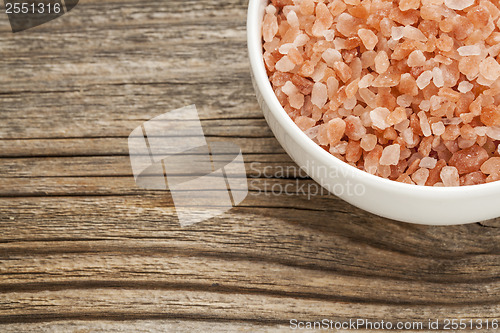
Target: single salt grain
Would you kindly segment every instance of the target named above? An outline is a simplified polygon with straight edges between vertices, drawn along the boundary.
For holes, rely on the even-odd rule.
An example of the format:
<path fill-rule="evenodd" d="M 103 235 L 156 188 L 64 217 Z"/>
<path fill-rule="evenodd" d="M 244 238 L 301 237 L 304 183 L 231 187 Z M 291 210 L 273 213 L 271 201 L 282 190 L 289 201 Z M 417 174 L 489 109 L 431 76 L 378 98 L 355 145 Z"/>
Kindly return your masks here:
<path fill-rule="evenodd" d="M 399 161 L 401 148 L 399 144 L 388 145 L 383 151 L 379 163 L 382 165 L 397 165 Z"/>
<path fill-rule="evenodd" d="M 386 120 L 390 113 L 390 112 L 387 108 L 383 107 L 378 107 L 376 108 L 370 112 L 370 118 L 374 127 L 383 130 L 390 126 L 387 122 Z"/>
<path fill-rule="evenodd" d="M 445 126 L 442 121 L 438 121 L 440 122 L 433 123 L 431 126 L 433 134 L 439 136 L 443 134 L 444 134 L 445 130 Z"/>
<path fill-rule="evenodd" d="M 458 86 L 458 91 L 465 94 L 466 93 L 470 91 L 471 91 L 474 86 L 470 82 L 466 81 L 462 81 Z"/>
<path fill-rule="evenodd" d="M 374 76 L 371 74 L 367 74 L 359 81 L 358 86 L 361 90 L 363 88 L 367 88 L 370 86 L 374 79 Z"/>
<path fill-rule="evenodd" d="M 298 47 L 306 45 L 306 43 L 310 40 L 309 35 L 301 33 L 303 34 L 299 34 L 295 39 L 293 43 L 294 45 L 294 46 Z"/>
<path fill-rule="evenodd" d="M 423 186 L 424 186 L 426 182 L 429 177 L 430 173 L 429 169 L 424 168 L 420 168 L 411 175 L 412 180 L 414 181 L 416 185 Z"/>
<path fill-rule="evenodd" d="M 397 41 L 403 38 L 404 36 L 404 27 L 402 26 L 398 26 L 400 27 L 393 27 L 391 31 L 391 37 L 392 39 Z"/>
<path fill-rule="evenodd" d="M 449 166 L 444 166 L 440 173 L 440 177 L 444 185 L 444 186 L 448 187 L 455 186 L 459 186 L 460 184 L 459 179 L 459 175 L 458 171 L 455 167 Z"/>
<path fill-rule="evenodd" d="M 433 77 L 432 72 L 428 70 L 426 71 L 425 71 L 417 78 L 416 82 L 419 89 L 423 89 L 427 87 L 430 83 Z"/>
<path fill-rule="evenodd" d="M 386 52 L 384 51 L 380 51 L 375 58 L 375 70 L 378 74 L 382 74 L 386 72 L 388 69 L 390 64 L 388 56 Z"/>
<path fill-rule="evenodd" d="M 481 171 L 486 174 L 492 175 L 496 175 L 500 174 L 500 157 L 493 157 L 491 158 L 490 158 L 481 165 Z"/>
<path fill-rule="evenodd" d="M 311 139 L 313 139 L 317 137 L 319 129 L 319 126 L 314 126 L 305 131 L 303 132 Z"/>
<path fill-rule="evenodd" d="M 294 12 L 296 11 L 291 10 L 286 16 L 287 20 L 291 27 L 299 28 L 299 20 L 297 14 Z"/>
<path fill-rule="evenodd" d="M 408 59 L 407 63 L 409 67 L 423 66 L 425 64 L 426 60 L 426 58 L 422 51 L 418 50 L 414 50 L 408 57 Z"/>
<path fill-rule="evenodd" d="M 359 29 L 358 31 L 358 35 L 363 43 L 367 50 L 373 50 L 378 42 L 378 38 L 373 31 L 372 31 L 368 29 Z"/>
<path fill-rule="evenodd" d="M 437 160 L 436 158 L 428 157 L 423 157 L 420 162 L 419 165 L 419 167 L 423 168 L 432 169 L 436 166 L 437 162 Z"/>
<path fill-rule="evenodd" d="M 444 2 L 447 7 L 453 10 L 462 10 L 473 5 L 475 1 L 476 0 L 445 0 Z"/>
<path fill-rule="evenodd" d="M 397 97 L 396 102 L 399 106 L 404 107 L 410 107 L 413 100 L 413 97 L 409 95 L 405 95 L 405 94 Z"/>
<path fill-rule="evenodd" d="M 424 111 L 429 111 L 431 107 L 431 102 L 428 100 L 424 100 L 419 104 L 419 108 Z"/>
<path fill-rule="evenodd" d="M 368 152 L 373 150 L 374 149 L 376 145 L 378 140 L 376 135 L 372 134 L 367 134 L 363 136 L 360 142 L 360 145 L 362 149 Z"/>
<path fill-rule="evenodd" d="M 432 135 L 432 133 L 431 128 L 429 124 L 428 119 L 425 112 L 424 111 L 420 111 L 417 115 L 419 117 L 420 121 L 420 127 L 425 137 L 428 137 Z"/>
<path fill-rule="evenodd" d="M 421 30 L 410 25 L 408 25 L 404 27 L 403 32 L 403 36 L 406 38 L 422 42 L 426 42 L 427 41 L 427 37 L 423 34 Z"/>
<path fill-rule="evenodd" d="M 265 42 L 271 42 L 278 31 L 278 23 L 277 18 L 278 17 L 273 14 L 269 13 L 265 15 L 265 16 L 263 24 L 263 38 Z"/>
<path fill-rule="evenodd" d="M 434 85 L 439 88 L 443 87 L 444 85 L 444 80 L 442 70 L 438 67 L 434 67 L 432 71 Z"/>
<path fill-rule="evenodd" d="M 326 85 L 320 82 L 316 82 L 313 87 L 312 91 L 311 100 L 312 104 L 316 105 L 317 107 L 321 109 L 326 103 L 328 98 L 327 89 Z"/>
<path fill-rule="evenodd" d="M 479 70 L 481 74 L 482 75 L 488 80 L 497 80 L 500 76 L 500 65 L 493 57 L 489 57 L 484 60 L 483 60 L 479 66 Z"/>
<path fill-rule="evenodd" d="M 324 59 L 328 66 L 333 68 L 335 63 L 342 60 L 342 56 L 340 52 L 339 51 L 335 49 L 329 48 L 323 52 L 322 57 Z"/>
<path fill-rule="evenodd" d="M 402 11 L 407 11 L 413 9 L 418 9 L 420 6 L 420 0 L 401 0 L 399 3 L 399 9 Z"/>
<path fill-rule="evenodd" d="M 283 85 L 282 89 L 283 93 L 284 93 L 288 96 L 290 96 L 297 93 L 298 91 L 297 87 L 290 81 L 288 81 Z"/>
<path fill-rule="evenodd" d="M 346 110 L 353 110 L 357 103 L 357 101 L 356 97 L 353 96 L 353 97 L 346 99 L 346 100 L 343 105 Z"/>
<path fill-rule="evenodd" d="M 467 46 L 463 46 L 458 48 L 457 50 L 460 56 L 472 56 L 481 55 L 481 49 L 479 45 L 469 45 Z"/>
<path fill-rule="evenodd" d="M 289 52 L 292 48 L 295 48 L 295 45 L 292 43 L 288 43 L 281 45 L 279 48 L 279 52 L 284 55 L 288 54 Z"/>
<path fill-rule="evenodd" d="M 330 145 L 334 145 L 338 143 L 342 138 L 344 135 L 346 127 L 346 125 L 345 121 L 339 118 L 335 118 L 335 119 L 330 120 L 327 125 L 327 135 Z"/>
<path fill-rule="evenodd" d="M 294 69 L 296 65 L 287 57 L 289 56 L 284 56 L 277 62 L 275 66 L 276 70 L 277 70 L 281 72 L 289 72 L 293 70 Z"/>

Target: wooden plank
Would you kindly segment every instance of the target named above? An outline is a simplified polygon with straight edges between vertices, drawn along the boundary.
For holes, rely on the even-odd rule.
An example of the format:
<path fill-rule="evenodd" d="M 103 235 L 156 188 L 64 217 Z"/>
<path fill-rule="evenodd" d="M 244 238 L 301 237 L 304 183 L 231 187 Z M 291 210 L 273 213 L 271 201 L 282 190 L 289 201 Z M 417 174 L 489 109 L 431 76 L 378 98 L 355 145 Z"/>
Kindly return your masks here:
<path fill-rule="evenodd" d="M 263 324 L 248 322 L 237 322 L 233 321 L 223 322 L 222 319 L 212 320 L 171 320 L 151 319 L 149 320 L 121 320 L 117 321 L 105 320 L 93 321 L 77 320 L 49 322 L 44 322 L 16 324 L 5 324 L 0 326 L 3 333 L 17 333 L 21 332 L 30 333 L 37 333 L 70 332 L 85 333 L 89 332 L 96 333 L 139 332 L 158 333 L 170 332 L 185 333 L 195 332 L 204 333 L 208 330 L 215 332 L 227 333 L 240 332 L 289 332 L 289 327 L 276 324 Z"/>

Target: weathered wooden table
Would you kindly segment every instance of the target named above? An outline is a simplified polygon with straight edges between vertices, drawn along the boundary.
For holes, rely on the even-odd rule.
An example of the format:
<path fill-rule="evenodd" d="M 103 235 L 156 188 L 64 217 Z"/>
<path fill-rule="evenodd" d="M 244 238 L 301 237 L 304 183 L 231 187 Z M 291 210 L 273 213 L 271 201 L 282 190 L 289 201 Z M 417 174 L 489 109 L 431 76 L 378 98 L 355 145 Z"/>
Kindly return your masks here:
<path fill-rule="evenodd" d="M 296 186 L 315 183 L 295 173 L 294 164 L 275 140 L 260 112 L 251 84 L 245 38 L 246 1 L 187 0 L 143 1 L 83 0 L 71 13 L 37 28 L 12 34 L 5 13 L 0 15 L 0 332 L 78 331 L 89 332 L 288 330 L 290 319 L 304 320 L 365 318 L 374 321 L 420 321 L 427 325 L 429 319 L 496 319 L 500 312 L 500 224 L 498 220 L 456 227 L 418 226 L 391 221 L 363 212 L 326 193 L 309 199 Z M 211 141 L 232 141 L 242 147 L 250 181 L 250 193 L 243 203 L 222 216 L 190 227 L 179 227 L 169 192 L 141 190 L 135 185 L 128 156 L 127 137 L 132 130 L 148 119 L 186 105 L 197 104 L 205 133 Z M 273 184 L 289 185 L 297 190 L 296 195 L 270 195 Z"/>

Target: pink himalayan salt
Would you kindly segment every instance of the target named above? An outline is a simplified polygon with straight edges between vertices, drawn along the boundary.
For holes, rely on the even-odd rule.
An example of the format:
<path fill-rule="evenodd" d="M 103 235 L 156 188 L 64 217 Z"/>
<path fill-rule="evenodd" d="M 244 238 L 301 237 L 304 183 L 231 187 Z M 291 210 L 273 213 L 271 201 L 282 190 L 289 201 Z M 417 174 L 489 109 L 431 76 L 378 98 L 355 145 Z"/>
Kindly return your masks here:
<path fill-rule="evenodd" d="M 358 35 L 363 43 L 367 50 L 373 50 L 377 44 L 378 42 L 378 38 L 375 33 L 371 30 L 362 28 L 358 30 Z"/>
<path fill-rule="evenodd" d="M 303 131 L 305 131 L 311 128 L 315 125 L 316 122 L 312 119 L 308 117 L 302 116 L 300 116 L 295 119 L 295 121 L 296 125 Z"/>
<path fill-rule="evenodd" d="M 275 16 L 282 26 L 265 39 L 265 63 L 269 72 L 279 74 L 271 80 L 277 96 L 287 112 L 313 139 L 339 158 L 379 176 L 410 183 L 442 186 L 446 183 L 439 180 L 442 167 L 455 167 L 460 175 L 462 166 L 453 160 L 453 155 L 457 156 L 466 150 L 481 147 L 486 150 L 489 158 L 499 155 L 500 125 L 500 113 L 495 106 L 500 102 L 500 66 L 495 58 L 500 54 L 500 17 L 500 10 L 488 0 L 480 0 L 481 4 L 461 12 L 454 12 L 442 6 L 444 0 L 417 0 L 420 10 L 393 11 L 381 20 L 380 27 L 368 22 L 370 7 L 361 6 L 360 0 L 334 0 L 325 4 L 336 21 L 329 26 L 327 11 L 317 16 L 315 0 L 303 0 L 292 6 L 294 0 L 280 0 L 267 7 L 266 14 Z M 398 169 L 379 163 L 386 145 L 399 144 L 401 165 Z M 460 185 L 470 185 L 499 180 L 500 176 L 487 175 L 481 170 L 462 174 L 459 179 Z M 338 143 L 331 144 L 332 134 L 340 135 L 342 126 L 339 122 L 335 131 L 328 131 L 329 123 L 336 119 L 344 120 L 346 127 Z M 378 39 L 372 50 L 367 42 L 374 36 L 362 36 L 371 32 Z M 387 70 L 380 64 L 381 51 L 387 54 Z M 385 122 L 390 126 L 386 127 L 377 108 L 387 108 Z M 411 5 L 402 0 L 397 3 L 387 4 L 389 8 Z M 472 153 L 472 157 L 457 158 L 462 162 L 475 159 Z M 356 125 L 350 129 L 350 119 L 355 119 Z M 420 169 L 429 169 L 429 177 L 425 181 L 426 172 Z M 319 31 L 311 31 L 317 21 Z M 326 101 L 322 102 L 326 86 Z M 318 84 L 313 95 L 314 82 Z M 323 120 L 325 125 L 315 125 Z M 431 159 L 433 163 L 426 164 L 427 159 Z M 401 175 L 407 171 L 406 178 Z"/>
<path fill-rule="evenodd" d="M 422 51 L 418 50 L 414 50 L 408 57 L 408 59 L 407 63 L 409 67 L 424 66 L 425 62 L 426 62 L 426 58 Z"/>
<path fill-rule="evenodd" d="M 427 41 L 427 37 L 423 34 L 421 30 L 410 25 L 408 25 L 404 27 L 403 32 L 403 36 L 406 38 L 413 40 L 422 42 L 426 42 Z"/>
<path fill-rule="evenodd" d="M 433 123 L 431 126 L 433 134 L 439 136 L 443 134 L 444 134 L 445 130 L 445 125 L 442 123 L 444 122 L 438 121 L 440 122 Z"/>
<path fill-rule="evenodd" d="M 500 76 L 500 65 L 494 58 L 490 57 L 489 57 L 484 60 L 483 60 L 479 66 L 479 70 L 481 74 L 485 78 L 489 80 L 497 80 Z"/>
<path fill-rule="evenodd" d="M 432 169 L 436 166 L 437 162 L 437 159 L 430 157 L 427 156 L 422 158 L 419 164 L 419 167 L 423 168 Z"/>
<path fill-rule="evenodd" d="M 381 107 L 377 107 L 369 113 L 371 121 L 372 121 L 373 127 L 383 130 L 389 127 L 390 126 L 387 122 L 386 120 L 390 113 L 390 112 L 387 108 Z"/>
<path fill-rule="evenodd" d="M 481 170 L 484 174 L 491 175 L 499 175 L 500 173 L 500 157 L 491 157 L 481 165 Z"/>
<path fill-rule="evenodd" d="M 390 65 L 389 59 L 387 53 L 384 51 L 380 51 L 375 58 L 375 70 L 378 74 L 382 74 L 386 72 Z"/>
<path fill-rule="evenodd" d="M 482 164 L 489 158 L 489 154 L 484 148 L 477 145 L 472 146 L 472 147 L 455 152 L 450 159 L 448 163 L 451 166 L 455 166 L 459 174 L 465 174 L 477 171 L 479 171 Z"/>
<path fill-rule="evenodd" d="M 341 61 L 342 61 L 342 57 L 341 53 L 337 50 L 330 48 L 323 52 L 322 57 L 325 61 L 329 67 L 333 68 L 335 63 Z"/>
<path fill-rule="evenodd" d="M 455 167 L 451 166 L 447 166 L 443 167 L 440 173 L 440 177 L 445 187 L 460 186 L 459 175 L 458 171 Z"/>
<path fill-rule="evenodd" d="M 345 133 L 351 140 L 358 141 L 362 139 L 362 137 L 364 137 L 366 133 L 366 129 L 363 125 L 360 118 L 352 115 L 347 116 L 345 119 L 346 126 Z"/>
<path fill-rule="evenodd" d="M 411 175 L 411 177 L 415 184 L 421 186 L 425 186 L 426 183 L 430 173 L 429 169 L 424 168 L 420 168 Z"/>
<path fill-rule="evenodd" d="M 326 85 L 320 82 L 316 82 L 313 87 L 311 97 L 311 102 L 316 106 L 321 109 L 326 103 L 328 98 L 328 93 Z"/>
<path fill-rule="evenodd" d="M 399 9 L 402 11 L 407 11 L 413 9 L 418 9 L 420 6 L 420 0 L 400 0 L 399 3 Z"/>
<path fill-rule="evenodd" d="M 401 146 L 398 144 L 394 144 L 386 147 L 385 147 L 383 151 L 380 159 L 379 162 L 381 165 L 397 165 L 399 161 L 400 156 Z"/>
<path fill-rule="evenodd" d="M 420 121 L 420 127 L 425 137 L 428 137 L 432 135 L 431 127 L 430 127 L 426 113 L 424 111 L 420 111 L 417 115 L 419 117 Z"/>
<path fill-rule="evenodd" d="M 280 71 L 281 72 L 288 72 L 292 71 L 295 67 L 296 65 L 290 60 L 288 56 L 283 56 L 276 64 L 275 66 L 276 70 Z"/>
<path fill-rule="evenodd" d="M 434 67 L 432 71 L 433 78 L 433 82 L 436 87 L 440 88 L 444 86 L 444 79 L 442 70 L 438 67 Z"/>
<path fill-rule="evenodd" d="M 457 50 L 460 56 L 476 56 L 481 55 L 481 47 L 478 45 L 466 45 L 468 46 L 463 46 L 458 48 Z"/>
<path fill-rule="evenodd" d="M 324 32 L 329 29 L 333 22 L 333 17 L 326 5 L 322 1 L 316 5 L 316 19 L 312 28 L 312 34 L 316 37 L 322 37 Z"/>
<path fill-rule="evenodd" d="M 379 161 L 382 154 L 383 149 L 381 145 L 376 145 L 374 149 L 369 152 L 365 158 L 364 163 L 364 167 L 365 171 L 371 174 L 376 174 L 379 166 Z"/>
<path fill-rule="evenodd" d="M 331 120 L 326 124 L 327 128 L 327 135 L 330 145 L 333 145 L 337 143 L 341 140 L 344 135 L 346 127 L 346 125 L 345 121 L 339 118 L 336 118 Z"/>
<path fill-rule="evenodd" d="M 374 79 L 374 76 L 371 74 L 366 74 L 358 83 L 358 87 L 361 88 L 367 88 L 370 86 Z"/>
<path fill-rule="evenodd" d="M 398 41 L 404 37 L 404 27 L 393 27 L 391 32 L 391 36 L 394 40 Z"/>
<path fill-rule="evenodd" d="M 429 85 L 433 77 L 432 72 L 428 70 L 426 71 L 425 71 L 417 78 L 416 82 L 419 89 L 423 89 Z"/>
<path fill-rule="evenodd" d="M 473 5 L 475 0 L 445 0 L 444 2 L 447 7 L 454 10 L 462 10 Z"/>
<path fill-rule="evenodd" d="M 470 91 L 471 91 L 474 86 L 470 82 L 466 81 L 462 81 L 458 86 L 458 91 L 465 94 L 466 93 Z"/>
<path fill-rule="evenodd" d="M 376 135 L 372 134 L 367 134 L 363 136 L 360 142 L 361 148 L 366 151 L 368 152 L 373 150 L 377 144 L 377 142 L 378 140 Z"/>

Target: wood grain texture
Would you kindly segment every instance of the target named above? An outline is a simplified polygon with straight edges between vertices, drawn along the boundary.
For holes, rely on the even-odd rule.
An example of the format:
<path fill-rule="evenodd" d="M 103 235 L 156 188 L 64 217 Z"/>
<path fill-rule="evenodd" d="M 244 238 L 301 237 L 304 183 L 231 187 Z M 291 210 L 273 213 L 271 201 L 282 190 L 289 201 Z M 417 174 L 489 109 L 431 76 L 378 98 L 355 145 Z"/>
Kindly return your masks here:
<path fill-rule="evenodd" d="M 274 138 L 264 120 L 253 93 L 246 53 L 245 26 L 247 1 L 231 0 L 170 0 L 150 2 L 131 0 L 82 0 L 74 10 L 55 21 L 21 33 L 11 34 L 6 16 L 0 16 L 0 296 L 0 332 L 288 332 L 289 320 L 348 320 L 354 317 L 395 322 L 445 318 L 493 320 L 500 314 L 500 219 L 452 227 L 418 226 L 391 221 L 357 209 L 325 192 L 310 198 L 303 189 L 316 184 L 299 171 Z M 167 111 L 196 103 L 208 140 L 234 142 L 243 149 L 250 193 L 242 203 L 225 214 L 190 227 L 180 227 L 169 191 L 146 191 L 135 186 L 128 155 L 127 136 L 143 122 Z M 288 185 L 290 195 L 269 195 L 274 188 Z"/>

